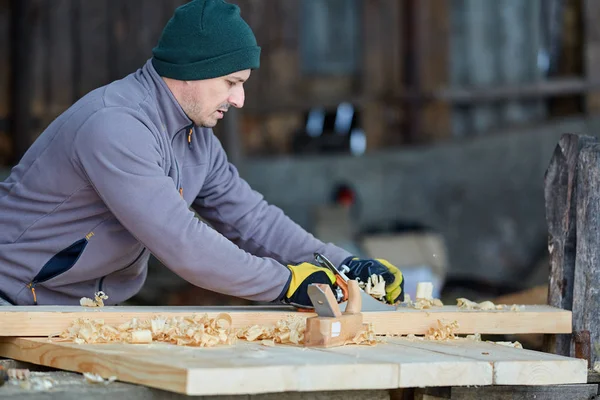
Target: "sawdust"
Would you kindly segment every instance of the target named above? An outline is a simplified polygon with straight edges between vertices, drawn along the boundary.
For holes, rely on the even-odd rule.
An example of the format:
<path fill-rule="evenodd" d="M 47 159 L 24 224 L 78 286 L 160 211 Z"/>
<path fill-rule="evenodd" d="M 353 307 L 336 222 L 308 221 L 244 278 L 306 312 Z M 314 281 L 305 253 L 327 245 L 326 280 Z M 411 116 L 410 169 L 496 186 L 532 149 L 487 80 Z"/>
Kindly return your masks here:
<path fill-rule="evenodd" d="M 104 300 L 108 300 L 108 296 L 103 292 L 101 291 L 95 293 L 95 297 L 93 300 L 89 298 L 85 297 L 81 298 L 80 301 L 80 305 L 84 307 L 104 307 Z"/>

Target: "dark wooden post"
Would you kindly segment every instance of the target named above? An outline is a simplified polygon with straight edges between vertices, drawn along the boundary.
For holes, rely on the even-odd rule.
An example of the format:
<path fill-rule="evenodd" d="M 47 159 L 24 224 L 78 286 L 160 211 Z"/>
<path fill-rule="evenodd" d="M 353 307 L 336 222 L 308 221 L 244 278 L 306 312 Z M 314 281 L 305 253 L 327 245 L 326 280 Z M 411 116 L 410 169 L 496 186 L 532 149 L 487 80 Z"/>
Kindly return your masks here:
<path fill-rule="evenodd" d="M 581 148 L 578 160 L 577 173 L 576 202 L 576 253 L 573 296 L 573 327 L 575 351 L 576 356 L 585 356 L 589 354 L 590 367 L 598 358 L 594 348 L 600 344 L 600 142 L 587 143 Z"/>
<path fill-rule="evenodd" d="M 545 350 L 557 354 L 586 358 L 590 362 L 595 361 L 596 357 L 593 351 L 593 344 L 598 342 L 600 330 L 596 328 L 600 303 L 600 268 L 597 264 L 600 259 L 600 186 L 600 142 L 593 137 L 570 134 L 565 134 L 558 143 L 545 175 L 545 195 L 546 217 L 549 231 L 548 244 L 550 259 L 549 289 L 548 300 L 549 305 L 573 311 L 573 335 L 550 335 L 545 338 Z"/>

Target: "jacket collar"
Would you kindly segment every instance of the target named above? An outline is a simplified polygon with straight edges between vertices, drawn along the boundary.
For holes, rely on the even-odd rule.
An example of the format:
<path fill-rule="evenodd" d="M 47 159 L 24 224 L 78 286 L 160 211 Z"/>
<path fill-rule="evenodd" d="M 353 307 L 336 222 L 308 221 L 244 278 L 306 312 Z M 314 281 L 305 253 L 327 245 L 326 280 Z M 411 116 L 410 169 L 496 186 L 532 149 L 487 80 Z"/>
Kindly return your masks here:
<path fill-rule="evenodd" d="M 150 91 L 154 97 L 158 107 L 158 112 L 162 122 L 163 127 L 171 138 L 183 129 L 188 129 L 193 126 L 193 121 L 187 116 L 167 85 L 160 75 L 156 72 L 150 58 L 141 69 L 141 74 L 142 78 L 149 87 Z"/>

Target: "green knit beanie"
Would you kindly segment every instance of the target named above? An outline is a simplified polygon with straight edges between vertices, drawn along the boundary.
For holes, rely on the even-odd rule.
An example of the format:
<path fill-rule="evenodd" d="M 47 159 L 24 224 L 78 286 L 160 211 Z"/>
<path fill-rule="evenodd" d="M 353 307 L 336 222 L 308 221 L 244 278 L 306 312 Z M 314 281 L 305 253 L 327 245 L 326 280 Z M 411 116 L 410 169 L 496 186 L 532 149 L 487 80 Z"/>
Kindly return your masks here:
<path fill-rule="evenodd" d="M 174 14 L 165 27 L 157 45 L 153 50 L 152 63 L 159 75 L 179 80 L 197 80 L 214 78 L 247 69 L 258 69 L 260 62 L 260 48 L 251 29 L 241 17 L 239 7 L 221 0 L 194 0 L 177 8 Z"/>

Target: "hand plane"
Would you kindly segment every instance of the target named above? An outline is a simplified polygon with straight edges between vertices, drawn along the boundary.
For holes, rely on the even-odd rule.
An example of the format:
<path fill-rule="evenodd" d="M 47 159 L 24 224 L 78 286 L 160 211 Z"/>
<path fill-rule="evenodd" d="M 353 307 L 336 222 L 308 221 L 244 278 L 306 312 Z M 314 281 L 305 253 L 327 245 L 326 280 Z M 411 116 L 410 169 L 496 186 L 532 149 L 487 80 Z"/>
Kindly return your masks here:
<path fill-rule="evenodd" d="M 315 308 L 317 316 L 307 318 L 304 342 L 305 347 L 328 347 L 341 346 L 354 338 L 362 331 L 367 329 L 368 325 L 363 323 L 363 317 L 361 313 L 361 302 L 360 289 L 356 280 L 348 280 L 347 287 L 348 300 L 346 309 L 342 314 L 337 301 L 330 286 L 326 284 L 311 284 L 308 288 L 308 294 Z"/>

